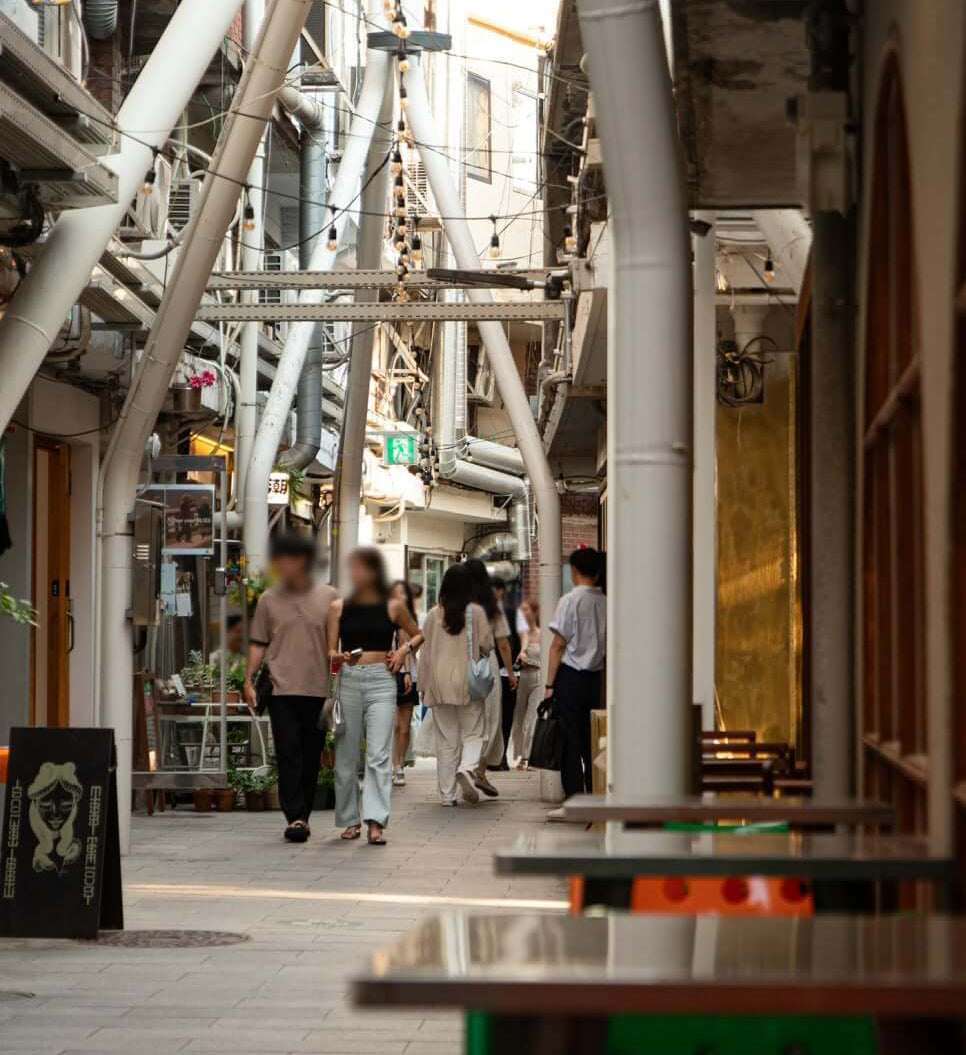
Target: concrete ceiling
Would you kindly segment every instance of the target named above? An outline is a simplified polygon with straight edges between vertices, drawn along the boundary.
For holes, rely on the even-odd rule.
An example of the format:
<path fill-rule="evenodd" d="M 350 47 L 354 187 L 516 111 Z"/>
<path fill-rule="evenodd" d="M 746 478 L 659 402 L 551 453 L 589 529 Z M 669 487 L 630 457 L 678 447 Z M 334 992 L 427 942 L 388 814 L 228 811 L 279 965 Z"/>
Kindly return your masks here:
<path fill-rule="evenodd" d="M 672 0 L 672 28 L 679 123 L 686 156 L 690 205 L 696 208 L 736 208 L 798 206 L 795 176 L 795 137 L 786 115 L 786 100 L 805 91 L 809 64 L 802 13 L 806 4 L 793 0 Z"/>

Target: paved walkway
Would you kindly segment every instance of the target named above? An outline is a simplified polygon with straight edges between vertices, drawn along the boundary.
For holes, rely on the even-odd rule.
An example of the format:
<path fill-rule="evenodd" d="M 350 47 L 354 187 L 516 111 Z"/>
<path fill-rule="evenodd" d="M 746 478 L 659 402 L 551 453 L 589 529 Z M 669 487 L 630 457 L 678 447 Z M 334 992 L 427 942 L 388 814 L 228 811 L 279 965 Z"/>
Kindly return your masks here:
<path fill-rule="evenodd" d="M 124 865 L 128 929 L 227 929 L 251 936 L 244 944 L 216 948 L 132 949 L 61 942 L 0 940 L 0 989 L 33 992 L 33 1000 L 0 1001 L 0 1051 L 31 1055 L 204 1052 L 330 1055 L 458 1055 L 462 1047 L 460 1018 L 444 1013 L 358 1011 L 348 1004 L 348 982 L 374 950 L 390 942 L 436 906 L 511 907 L 520 898 L 551 911 L 563 908 L 563 885 L 553 880 L 504 878 L 492 875 L 492 850 L 545 822 L 536 774 L 497 774 L 502 797 L 473 808 L 445 809 L 436 804 L 433 764 L 422 762 L 406 789 L 394 795 L 394 814 L 385 849 L 337 841 L 330 813 L 315 816 L 311 841 L 302 847 L 282 843 L 280 813 L 196 814 L 185 808 L 135 820 L 135 849 Z"/>

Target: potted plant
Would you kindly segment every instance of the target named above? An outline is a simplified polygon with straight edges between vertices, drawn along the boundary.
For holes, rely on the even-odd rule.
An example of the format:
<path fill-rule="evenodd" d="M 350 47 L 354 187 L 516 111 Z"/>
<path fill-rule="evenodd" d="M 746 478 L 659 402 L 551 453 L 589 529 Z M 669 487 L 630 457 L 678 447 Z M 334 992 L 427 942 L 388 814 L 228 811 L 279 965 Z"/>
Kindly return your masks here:
<path fill-rule="evenodd" d="M 193 806 L 196 811 L 203 812 L 212 811 L 214 803 L 214 794 L 212 789 L 207 787 L 197 788 L 192 791 Z"/>
<path fill-rule="evenodd" d="M 234 771 L 229 772 L 229 786 L 225 788 L 214 789 L 214 802 L 216 810 L 225 812 L 234 810 L 237 795 L 237 791 L 233 784 Z"/>
<path fill-rule="evenodd" d="M 233 769 L 231 773 L 230 782 L 235 791 L 243 794 L 245 807 L 250 812 L 259 812 L 265 810 L 265 782 L 266 778 L 257 776 L 250 770 Z"/>
<path fill-rule="evenodd" d="M 205 662 L 202 653 L 196 649 L 188 652 L 189 663 L 181 670 L 181 677 L 186 688 L 193 691 L 188 695 L 194 695 L 196 699 L 204 701 L 211 699 L 211 693 L 216 673 L 214 666 Z"/>
<path fill-rule="evenodd" d="M 229 664 L 226 670 L 226 695 L 228 703 L 237 703 L 241 702 L 246 670 L 246 663 L 243 657 L 238 657 Z"/>
<path fill-rule="evenodd" d="M 313 804 L 313 808 L 317 810 L 329 810 L 335 807 L 335 772 L 333 767 L 323 765 L 320 769 Z"/>
<path fill-rule="evenodd" d="M 266 810 L 280 810 L 280 803 L 278 791 L 278 773 L 277 766 L 273 764 L 268 773 L 263 779 L 265 780 L 265 789 L 264 793 L 265 803 Z"/>

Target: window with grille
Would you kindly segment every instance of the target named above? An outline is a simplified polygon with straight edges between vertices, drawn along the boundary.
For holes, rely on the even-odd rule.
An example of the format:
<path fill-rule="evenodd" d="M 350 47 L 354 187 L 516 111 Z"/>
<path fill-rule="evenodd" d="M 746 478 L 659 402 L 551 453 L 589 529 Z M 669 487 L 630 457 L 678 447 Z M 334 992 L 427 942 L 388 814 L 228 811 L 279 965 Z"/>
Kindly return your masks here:
<path fill-rule="evenodd" d="M 475 179 L 492 183 L 491 128 L 491 94 L 489 81 L 473 73 L 468 73 L 466 85 L 466 111 L 465 126 L 467 174 Z"/>
<path fill-rule="evenodd" d="M 893 59 L 885 71 L 876 112 L 870 213 L 863 430 L 864 479 L 862 521 L 863 599 L 863 716 L 866 792 L 895 803 L 903 830 L 921 830 L 925 827 L 926 727 L 924 624 L 923 491 L 920 358 L 915 301 L 910 179 L 907 136 L 898 63 Z"/>

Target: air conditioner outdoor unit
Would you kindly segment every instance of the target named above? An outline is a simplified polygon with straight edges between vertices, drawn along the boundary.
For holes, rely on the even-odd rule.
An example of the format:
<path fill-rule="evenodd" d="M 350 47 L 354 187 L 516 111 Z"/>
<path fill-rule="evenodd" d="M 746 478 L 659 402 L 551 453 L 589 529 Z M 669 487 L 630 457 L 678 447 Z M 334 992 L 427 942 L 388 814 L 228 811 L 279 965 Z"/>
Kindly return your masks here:
<path fill-rule="evenodd" d="M 191 178 L 177 179 L 171 183 L 168 204 L 168 218 L 172 228 L 176 231 L 180 231 L 184 229 L 194 214 L 197 204 L 200 191 L 199 181 Z"/>
<path fill-rule="evenodd" d="M 438 231 L 443 229 L 436 204 L 429 186 L 427 175 L 423 164 L 413 151 L 406 162 L 406 174 L 407 208 L 409 216 L 418 221 L 418 229 L 422 231 Z"/>

